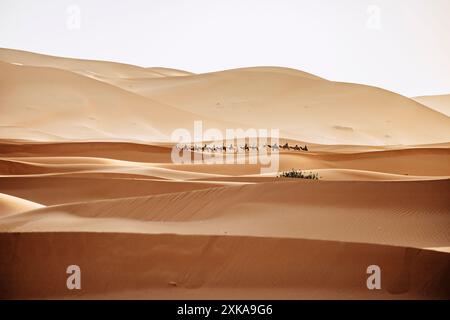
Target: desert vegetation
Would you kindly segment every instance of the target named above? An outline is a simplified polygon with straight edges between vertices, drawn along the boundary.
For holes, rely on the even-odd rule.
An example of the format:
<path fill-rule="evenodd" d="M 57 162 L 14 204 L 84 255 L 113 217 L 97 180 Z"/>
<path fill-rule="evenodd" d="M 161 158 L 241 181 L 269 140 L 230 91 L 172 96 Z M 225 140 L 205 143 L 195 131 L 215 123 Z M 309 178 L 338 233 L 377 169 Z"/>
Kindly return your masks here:
<path fill-rule="evenodd" d="M 279 174 L 278 177 L 283 178 L 297 178 L 304 179 L 319 180 L 319 174 L 316 172 L 307 172 L 300 170 L 296 169 L 292 169 L 288 171 L 284 171 Z"/>

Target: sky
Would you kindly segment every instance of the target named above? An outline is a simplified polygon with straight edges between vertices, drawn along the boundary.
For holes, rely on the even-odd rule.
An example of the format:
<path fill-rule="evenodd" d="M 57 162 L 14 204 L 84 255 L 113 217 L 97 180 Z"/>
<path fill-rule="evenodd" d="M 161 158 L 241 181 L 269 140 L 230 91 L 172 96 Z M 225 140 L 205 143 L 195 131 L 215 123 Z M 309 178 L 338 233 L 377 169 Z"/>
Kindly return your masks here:
<path fill-rule="evenodd" d="M 408 96 L 450 94 L 450 0 L 218 0 L 130 0 L 122 1 L 100 0 L 0 0 L 0 47 L 18 49 L 60 56 L 121 62 L 148 67 L 155 66 L 175 68 L 198 73 L 250 66 L 280 66 L 293 68 L 312 73 L 330 80 L 368 84 L 384 88 Z"/>

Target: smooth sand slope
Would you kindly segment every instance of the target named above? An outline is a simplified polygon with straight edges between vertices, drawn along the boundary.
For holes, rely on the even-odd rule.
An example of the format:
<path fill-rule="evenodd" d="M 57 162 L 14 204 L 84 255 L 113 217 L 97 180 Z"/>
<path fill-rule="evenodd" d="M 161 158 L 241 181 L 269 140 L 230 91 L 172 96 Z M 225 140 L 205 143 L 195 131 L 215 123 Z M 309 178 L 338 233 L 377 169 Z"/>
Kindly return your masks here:
<path fill-rule="evenodd" d="M 414 100 L 374 87 L 329 81 L 301 71 L 276 67 L 246 68 L 201 74 L 160 67 L 147 68 L 117 63 L 55 57 L 0 48 L 0 285 L 0 299 L 66 298 L 163 299 L 220 298 L 343 299 L 450 299 L 450 118 L 437 107 L 420 98 Z M 280 144 L 308 146 L 308 151 L 281 150 L 275 170 L 262 174 L 256 155 L 245 154 L 246 164 L 220 164 L 201 161 L 213 155 L 207 151 L 190 153 L 200 158 L 195 163 L 173 164 L 171 133 L 178 128 L 192 129 L 195 120 L 203 120 L 204 129 L 280 129 Z M 66 285 L 66 267 L 74 263 L 82 269 L 82 290 L 67 290 Z M 382 270 L 382 290 L 368 290 L 366 268 L 377 264 Z M 279 178 L 278 173 L 292 168 L 318 173 L 319 180 Z"/>
<path fill-rule="evenodd" d="M 193 120 L 204 120 L 206 128 L 217 128 L 225 132 L 225 128 L 279 129 L 282 137 L 318 143 L 381 145 L 420 144 L 448 142 L 450 135 L 450 119 L 444 115 L 403 96 L 377 88 L 362 85 L 333 82 L 296 70 L 272 67 L 247 68 L 197 75 L 171 76 L 170 72 L 161 77 L 141 75 L 149 69 L 103 62 L 65 59 L 0 49 L 1 72 L 0 85 L 1 97 L 0 106 L 7 115 L 0 124 L 3 129 L 0 133 L 3 138 L 51 140 L 72 139 L 110 139 L 153 141 L 167 140 L 174 128 L 186 128 L 193 131 Z M 56 123 L 59 117 L 64 117 L 65 123 L 63 128 Z M 104 75 L 93 77 L 85 74 L 90 72 Z"/>
<path fill-rule="evenodd" d="M 168 141 L 171 133 L 174 128 L 191 126 L 198 117 L 191 113 L 168 106 L 96 80 L 63 70 L 41 67 L 19 66 L 0 62 L 0 71 L 2 75 L 0 79 L 0 106 L 3 114 L 0 124 L 0 137 L 10 138 L 51 141 L 66 140 L 103 140 Z M 223 128 L 227 126 L 219 121 L 205 119 L 205 122 L 214 127 Z"/>
<path fill-rule="evenodd" d="M 442 113 L 448 116 L 450 116 L 450 94 L 448 95 L 424 96 L 420 97 L 416 97 L 413 99 L 424 105 L 429 107 L 430 108 Z"/>
<path fill-rule="evenodd" d="M 4 216 L 13 214 L 44 207 L 43 205 L 33 202 L 12 196 L 0 193 L 0 217 L 4 217 Z"/>
<path fill-rule="evenodd" d="M 0 265 L 1 282 L 4 289 L 0 292 L 2 298 L 44 297 L 71 298 L 153 298 L 157 299 L 200 298 L 206 299 L 223 298 L 233 299 L 258 298 L 307 298 L 311 299 L 324 298 L 372 299 L 381 298 L 448 298 L 449 267 L 450 261 L 448 254 L 433 251 L 387 246 L 308 240 L 225 236 L 199 236 L 163 235 L 112 233 L 51 233 L 34 233 L 0 234 L 0 240 L 3 250 L 4 263 Z M 376 262 L 384 271 L 383 283 L 384 291 L 368 291 L 365 285 L 367 266 Z M 66 277 L 65 268 L 75 262 L 82 268 L 83 289 L 70 291 L 65 288 Z"/>
<path fill-rule="evenodd" d="M 157 196 L 89 202 L 45 208 L 0 219 L 0 229 L 8 232 L 0 234 L 0 239 L 7 261 L 0 269 L 7 283 L 14 281 L 15 285 L 5 285 L 8 289 L 2 293 L 3 297 L 151 297 L 198 297 L 219 298 L 244 297 L 249 294 L 255 297 L 328 298 L 449 298 L 448 284 L 450 263 L 449 253 L 424 248 L 448 248 L 450 241 L 449 201 L 438 194 L 449 188 L 449 181 L 384 183 L 364 182 L 331 182 L 299 181 L 225 187 Z M 60 285 L 63 268 L 70 261 L 77 261 L 85 271 L 88 285 L 81 293 L 73 294 Z M 371 294 L 365 287 L 365 266 L 376 263 L 385 271 L 384 290 Z M 36 253 L 36 242 L 43 243 L 47 258 L 45 268 L 41 267 L 43 260 Z M 34 275 L 26 280 L 20 274 Z M 18 251 L 22 259 L 16 259 Z"/>
<path fill-rule="evenodd" d="M 449 200 L 439 195 L 450 187 L 450 181 L 382 182 L 293 181 L 289 180 L 265 183 L 215 187 L 207 189 L 149 196 L 84 202 L 55 206 L 27 212 L 2 219 L 0 231 L 105 231 L 120 232 L 129 221 L 136 232 L 191 234 L 225 234 L 318 239 L 417 247 L 417 248 L 444 247 L 450 245 L 450 220 L 448 214 Z M 100 226 L 97 218 L 105 220 Z M 72 217 L 75 223 L 69 223 Z M 119 224 L 113 225 L 116 219 Z"/>
<path fill-rule="evenodd" d="M 340 144 L 346 143 L 375 145 L 414 144 L 442 142 L 447 141 L 450 134 L 450 119 L 408 98 L 377 88 L 362 85 L 334 82 L 314 77 L 299 71 L 289 69 L 260 67 L 254 68 L 238 69 L 186 77 L 151 79 L 136 82 L 131 79 L 120 80 L 116 85 L 161 102 L 194 112 L 205 117 L 217 116 L 225 120 L 232 121 L 238 119 L 248 127 L 257 128 L 280 128 L 287 137 L 310 142 Z M 418 128 L 428 128 L 431 130 L 423 130 Z"/>

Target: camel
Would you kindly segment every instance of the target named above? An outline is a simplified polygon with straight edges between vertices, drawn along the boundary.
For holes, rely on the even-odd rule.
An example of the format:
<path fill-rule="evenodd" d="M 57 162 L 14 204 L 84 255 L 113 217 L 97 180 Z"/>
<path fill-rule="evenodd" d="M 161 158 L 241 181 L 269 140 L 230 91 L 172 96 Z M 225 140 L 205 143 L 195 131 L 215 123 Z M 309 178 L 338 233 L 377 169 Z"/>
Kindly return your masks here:
<path fill-rule="evenodd" d="M 188 151 L 195 152 L 193 151 L 199 152 L 201 149 L 201 152 L 226 152 L 228 151 L 237 152 L 241 149 L 247 152 L 254 150 L 259 151 L 258 145 L 249 145 L 246 143 L 242 146 L 230 144 L 228 147 L 224 144 L 221 146 L 210 145 L 204 144 L 203 146 L 193 145 L 186 145 L 186 144 L 182 146 L 177 144 L 176 147 L 179 150 Z M 307 144 L 303 147 L 297 144 L 291 147 L 287 141 L 284 145 L 279 145 L 276 143 L 272 145 L 268 144 L 263 145 L 264 148 L 270 148 L 272 151 L 281 149 L 286 150 L 304 151 L 308 151 Z"/>
<path fill-rule="evenodd" d="M 240 148 L 246 151 L 249 151 L 249 148 L 247 142 L 243 147 L 241 146 Z"/>
<path fill-rule="evenodd" d="M 285 143 L 282 147 L 283 150 L 288 149 L 289 151 L 289 144 L 287 143 Z"/>
<path fill-rule="evenodd" d="M 273 150 L 279 150 L 280 146 L 279 148 L 279 145 L 275 144 L 274 145 L 270 146 L 272 145 L 268 145 L 270 149 L 271 148 Z"/>

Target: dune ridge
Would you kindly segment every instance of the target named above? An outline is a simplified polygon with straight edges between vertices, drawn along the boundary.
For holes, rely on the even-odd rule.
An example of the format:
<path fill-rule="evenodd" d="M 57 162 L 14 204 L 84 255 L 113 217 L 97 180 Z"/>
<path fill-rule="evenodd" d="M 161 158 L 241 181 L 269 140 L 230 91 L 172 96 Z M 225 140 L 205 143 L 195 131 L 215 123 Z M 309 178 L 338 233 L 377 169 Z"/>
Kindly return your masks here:
<path fill-rule="evenodd" d="M 415 97 L 414 100 L 426 106 L 444 114 L 445 115 L 450 117 L 450 94 L 445 95 L 425 96 L 419 97 Z"/>
<path fill-rule="evenodd" d="M 23 199 L 6 194 L 0 193 L 0 218 L 22 212 L 44 207 L 43 205 L 38 203 Z"/>

